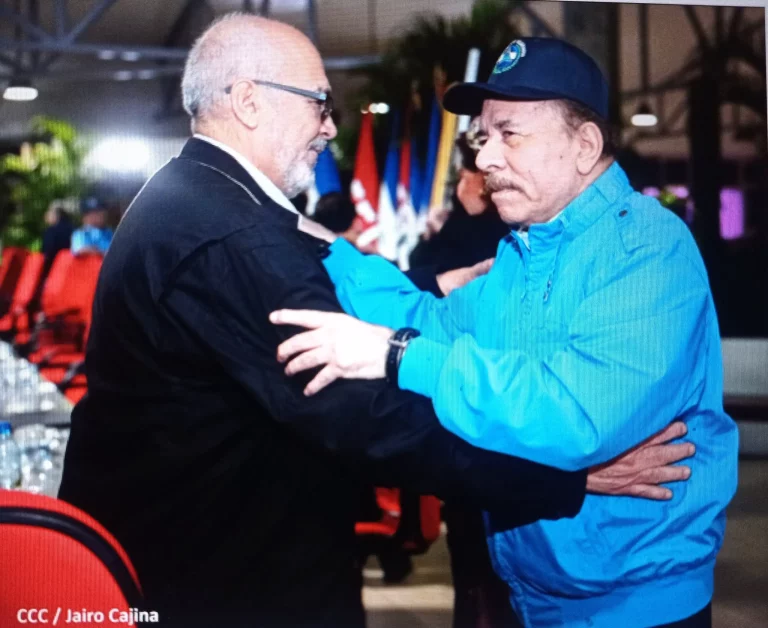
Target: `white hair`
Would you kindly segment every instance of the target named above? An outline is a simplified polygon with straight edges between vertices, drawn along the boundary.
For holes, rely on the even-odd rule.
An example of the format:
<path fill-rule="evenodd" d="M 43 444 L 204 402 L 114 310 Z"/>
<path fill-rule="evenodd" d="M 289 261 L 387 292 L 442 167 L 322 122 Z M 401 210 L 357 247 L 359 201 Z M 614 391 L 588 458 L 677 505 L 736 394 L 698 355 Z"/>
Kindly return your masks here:
<path fill-rule="evenodd" d="M 225 90 L 238 78 L 249 78 L 265 80 L 275 80 L 273 66 L 270 60 L 274 53 L 267 37 L 260 37 L 260 22 L 268 23 L 266 19 L 240 12 L 233 12 L 216 19 L 195 42 L 187 58 L 181 85 L 184 110 L 191 116 L 193 129 L 198 121 L 215 115 L 215 108 L 226 96 Z"/>

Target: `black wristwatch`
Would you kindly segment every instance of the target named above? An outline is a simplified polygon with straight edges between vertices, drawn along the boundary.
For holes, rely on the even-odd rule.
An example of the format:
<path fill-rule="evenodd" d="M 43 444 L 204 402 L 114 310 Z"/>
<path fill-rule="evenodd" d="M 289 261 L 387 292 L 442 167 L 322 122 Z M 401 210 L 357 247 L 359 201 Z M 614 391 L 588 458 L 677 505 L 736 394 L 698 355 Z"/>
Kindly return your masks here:
<path fill-rule="evenodd" d="M 401 328 L 394 333 L 388 340 L 389 348 L 386 359 L 386 376 L 387 382 L 391 385 L 397 386 L 399 369 L 402 358 L 409 343 L 413 338 L 420 336 L 420 332 L 412 328 Z"/>

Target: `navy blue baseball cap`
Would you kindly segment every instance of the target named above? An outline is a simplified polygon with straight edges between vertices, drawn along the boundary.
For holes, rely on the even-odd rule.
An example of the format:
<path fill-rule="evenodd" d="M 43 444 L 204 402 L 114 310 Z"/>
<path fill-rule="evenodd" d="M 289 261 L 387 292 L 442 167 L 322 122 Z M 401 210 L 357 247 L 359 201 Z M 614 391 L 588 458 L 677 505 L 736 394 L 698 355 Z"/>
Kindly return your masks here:
<path fill-rule="evenodd" d="M 447 90 L 443 102 L 444 108 L 450 112 L 462 115 L 476 115 L 481 112 L 483 101 L 488 99 L 501 100 L 527 100 L 531 101 L 569 99 L 583 105 L 605 119 L 609 117 L 609 98 L 607 82 L 593 59 L 581 50 L 562 40 L 551 38 L 521 38 L 510 43 L 499 58 L 487 83 L 460 83 Z"/>
<path fill-rule="evenodd" d="M 80 208 L 81 214 L 84 215 L 95 211 L 99 211 L 104 209 L 104 204 L 102 200 L 94 196 L 90 196 L 85 198 L 81 200 Z"/>

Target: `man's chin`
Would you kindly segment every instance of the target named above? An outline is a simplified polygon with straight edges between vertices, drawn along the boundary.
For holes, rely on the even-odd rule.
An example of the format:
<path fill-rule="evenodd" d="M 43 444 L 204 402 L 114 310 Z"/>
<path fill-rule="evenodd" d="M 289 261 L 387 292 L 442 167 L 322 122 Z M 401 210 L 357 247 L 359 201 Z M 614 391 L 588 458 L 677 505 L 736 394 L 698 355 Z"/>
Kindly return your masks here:
<path fill-rule="evenodd" d="M 492 200 L 501 219 L 507 224 L 511 225 L 528 224 L 531 214 L 528 208 L 519 195 L 510 195 L 506 190 L 505 192 L 491 195 Z"/>

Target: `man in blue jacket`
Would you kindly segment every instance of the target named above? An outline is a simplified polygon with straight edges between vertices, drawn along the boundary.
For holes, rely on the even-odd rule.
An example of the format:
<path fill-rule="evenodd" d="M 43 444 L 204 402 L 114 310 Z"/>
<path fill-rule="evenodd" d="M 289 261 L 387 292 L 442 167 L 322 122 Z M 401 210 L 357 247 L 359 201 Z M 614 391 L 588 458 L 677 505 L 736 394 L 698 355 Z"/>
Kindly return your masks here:
<path fill-rule="evenodd" d="M 511 232 L 501 241 L 491 271 L 442 299 L 421 292 L 385 260 L 363 256 L 345 242 L 334 241 L 324 262 L 344 309 L 367 324 L 341 314 L 281 311 L 272 315 L 273 322 L 314 328 L 287 341 L 277 351 L 289 374 L 325 365 L 304 391 L 310 395 L 337 378 L 388 378 L 393 385 L 430 397 L 442 425 L 477 446 L 569 470 L 601 464 L 681 416 L 697 448 L 690 481 L 668 502 L 588 496 L 578 517 L 508 529 L 490 513 L 487 519 L 488 540 L 496 571 L 509 583 L 512 603 L 525 626 L 605 627 L 710 626 L 714 563 L 724 535 L 725 510 L 736 488 L 738 443 L 736 425 L 723 411 L 720 336 L 704 264 L 686 225 L 657 202 L 634 191 L 614 157 L 608 124 L 608 89 L 593 59 L 561 40 L 532 38 L 513 42 L 500 57 L 488 82 L 455 86 L 445 96 L 444 107 L 458 114 L 480 114 L 486 141 L 476 157 L 492 199 Z"/>

